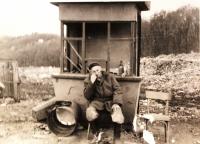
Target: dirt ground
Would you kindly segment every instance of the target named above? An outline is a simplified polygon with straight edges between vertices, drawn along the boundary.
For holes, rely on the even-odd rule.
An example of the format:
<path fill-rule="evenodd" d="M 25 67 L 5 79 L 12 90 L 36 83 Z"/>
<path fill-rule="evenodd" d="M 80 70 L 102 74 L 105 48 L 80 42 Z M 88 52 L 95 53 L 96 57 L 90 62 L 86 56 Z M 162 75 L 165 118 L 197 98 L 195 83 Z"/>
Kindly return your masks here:
<path fill-rule="evenodd" d="M 54 134 L 50 131 L 45 123 L 38 122 L 32 118 L 31 111 L 32 108 L 42 101 L 42 99 L 30 99 L 26 100 L 23 100 L 19 103 L 7 104 L 2 101 L 0 105 L 0 143 L 3 144 L 49 144 L 85 144 L 90 142 L 86 138 L 86 130 L 79 130 L 73 135 L 69 137 L 59 137 Z M 179 144 L 200 144 L 200 129 L 199 120 L 194 118 L 190 119 L 182 119 L 177 117 L 177 119 L 172 119 L 170 126 L 170 143 Z M 124 142 L 124 144 L 141 144 L 142 142 L 141 138 L 136 138 L 132 133 L 128 133 L 123 131 L 122 135 L 122 139 Z M 152 128 L 155 128 L 151 131 L 155 133 L 155 139 L 159 141 L 160 144 L 165 142 L 162 142 L 163 136 L 163 128 L 157 125 Z M 109 134 L 109 130 L 108 131 Z"/>

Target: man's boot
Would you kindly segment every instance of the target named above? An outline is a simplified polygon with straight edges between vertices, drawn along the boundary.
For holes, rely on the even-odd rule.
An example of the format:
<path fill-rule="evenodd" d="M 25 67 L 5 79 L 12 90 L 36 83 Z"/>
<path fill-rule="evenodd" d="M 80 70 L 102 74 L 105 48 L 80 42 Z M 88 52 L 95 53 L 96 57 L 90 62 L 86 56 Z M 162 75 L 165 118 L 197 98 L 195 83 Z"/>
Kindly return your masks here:
<path fill-rule="evenodd" d="M 89 137 L 90 141 L 90 144 L 96 144 L 98 140 L 99 130 L 99 129 L 96 123 L 96 120 L 95 120 L 91 122 L 90 121 L 91 130 L 92 134 L 90 138 Z"/>
<path fill-rule="evenodd" d="M 121 134 L 121 124 L 113 123 L 113 130 L 114 128 L 113 133 L 113 137 L 114 135 L 113 142 L 115 144 L 122 144 L 122 141 L 120 140 Z"/>

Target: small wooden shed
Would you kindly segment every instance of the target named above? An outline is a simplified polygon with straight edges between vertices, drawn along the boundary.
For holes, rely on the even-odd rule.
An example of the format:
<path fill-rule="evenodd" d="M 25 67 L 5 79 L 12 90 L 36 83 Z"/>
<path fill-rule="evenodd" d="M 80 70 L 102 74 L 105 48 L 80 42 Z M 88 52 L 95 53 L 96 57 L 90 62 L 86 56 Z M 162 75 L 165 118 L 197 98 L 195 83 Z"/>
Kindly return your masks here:
<path fill-rule="evenodd" d="M 85 112 L 87 102 L 84 98 L 83 93 L 83 81 L 88 74 L 87 67 L 90 62 L 99 62 L 104 67 L 106 71 L 116 74 L 117 79 L 120 83 L 124 92 L 124 102 L 123 111 L 125 115 L 125 121 L 128 123 L 132 123 L 134 117 L 137 110 L 141 78 L 139 77 L 140 61 L 141 39 L 141 11 L 149 10 L 150 2 L 146 1 L 120 0 L 106 0 L 102 1 L 98 0 L 67 0 L 63 1 L 58 1 L 50 2 L 59 7 L 59 13 L 61 38 L 60 59 L 60 74 L 53 75 L 53 79 L 55 92 L 57 98 L 75 100 L 81 107 L 83 112 Z M 126 67 L 127 72 L 125 77 L 119 77 L 117 72 L 120 62 L 121 60 Z"/>

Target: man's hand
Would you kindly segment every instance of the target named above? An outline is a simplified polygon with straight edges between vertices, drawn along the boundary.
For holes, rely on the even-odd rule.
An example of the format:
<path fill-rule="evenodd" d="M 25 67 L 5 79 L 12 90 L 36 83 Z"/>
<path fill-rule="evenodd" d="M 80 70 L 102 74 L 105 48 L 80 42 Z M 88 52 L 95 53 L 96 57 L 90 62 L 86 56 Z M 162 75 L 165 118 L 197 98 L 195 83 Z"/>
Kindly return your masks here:
<path fill-rule="evenodd" d="M 112 107 L 112 111 L 113 111 L 111 115 L 112 121 L 116 123 L 120 124 L 124 123 L 124 118 L 121 108 L 118 104 L 114 104 Z"/>
<path fill-rule="evenodd" d="M 117 109 L 121 109 L 119 105 L 117 104 L 113 104 L 112 107 L 112 111 L 116 111 Z"/>
<path fill-rule="evenodd" d="M 90 106 L 86 109 L 86 117 L 88 121 L 92 121 L 96 119 L 98 116 L 99 115 L 94 107 Z"/>
<path fill-rule="evenodd" d="M 97 78 L 96 74 L 92 74 L 90 78 L 91 82 L 94 83 Z"/>

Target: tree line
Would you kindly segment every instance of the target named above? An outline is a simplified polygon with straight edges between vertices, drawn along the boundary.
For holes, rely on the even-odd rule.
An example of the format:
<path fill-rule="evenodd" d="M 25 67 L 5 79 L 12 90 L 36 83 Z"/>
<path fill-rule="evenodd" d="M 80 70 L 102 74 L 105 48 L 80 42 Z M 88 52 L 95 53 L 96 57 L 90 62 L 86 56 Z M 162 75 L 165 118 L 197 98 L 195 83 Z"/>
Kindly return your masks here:
<path fill-rule="evenodd" d="M 148 21 L 143 21 L 142 24 L 142 31 L 141 42 L 142 40 L 141 49 L 141 55 L 144 56 L 156 56 L 162 54 L 168 54 L 175 53 L 173 54 L 186 53 L 190 53 L 191 51 L 196 52 L 200 52 L 199 41 L 199 9 L 194 7 L 189 6 L 185 6 L 180 8 L 175 11 L 170 12 L 162 11 L 161 12 L 156 14 Z"/>
<path fill-rule="evenodd" d="M 34 34 L 15 37 L 5 37 L 0 39 L 0 52 L 1 58 L 6 59 L 10 59 L 17 60 L 19 66 L 59 66 L 60 42 L 60 38 L 58 35 L 48 34 L 44 34 L 32 33 Z"/>
<path fill-rule="evenodd" d="M 141 51 L 141 56 L 156 56 L 162 54 L 169 54 L 174 53 L 174 54 L 196 52 L 200 52 L 199 41 L 199 9 L 194 7 L 186 6 L 171 12 L 162 11 L 156 14 L 148 21 L 142 21 Z M 21 36 L 17 37 L 8 37 L 0 38 L 0 54 L 1 58 L 14 59 L 18 61 L 19 66 L 59 66 L 60 42 L 60 38 L 58 35 L 48 34 L 42 34 L 34 33 L 30 35 Z"/>

